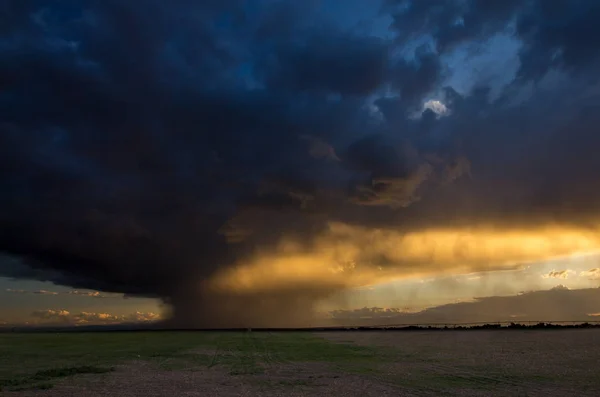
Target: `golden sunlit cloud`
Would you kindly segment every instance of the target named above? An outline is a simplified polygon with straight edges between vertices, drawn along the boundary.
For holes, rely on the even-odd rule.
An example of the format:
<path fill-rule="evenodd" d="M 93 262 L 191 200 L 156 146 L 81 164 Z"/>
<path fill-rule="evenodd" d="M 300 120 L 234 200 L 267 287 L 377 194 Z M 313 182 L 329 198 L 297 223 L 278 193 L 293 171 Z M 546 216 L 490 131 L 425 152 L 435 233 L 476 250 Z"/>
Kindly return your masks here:
<path fill-rule="evenodd" d="M 275 251 L 260 251 L 249 260 L 215 275 L 210 281 L 210 287 L 222 290 L 241 292 L 255 292 L 297 287 L 328 288 L 348 288 L 372 285 L 399 279 L 436 276 L 450 274 L 462 274 L 514 268 L 523 264 L 559 258 L 571 255 L 590 254 L 600 252 L 600 233 L 596 230 L 550 224 L 526 229 L 495 228 L 490 226 L 436 229 L 407 232 L 385 229 L 372 229 L 339 223 L 330 223 L 326 232 L 317 237 L 309 248 L 289 239 L 283 239 Z"/>
<path fill-rule="evenodd" d="M 581 277 L 585 277 L 589 279 L 590 280 L 600 280 L 600 268 L 594 268 L 587 271 L 581 272 L 580 275 Z"/>

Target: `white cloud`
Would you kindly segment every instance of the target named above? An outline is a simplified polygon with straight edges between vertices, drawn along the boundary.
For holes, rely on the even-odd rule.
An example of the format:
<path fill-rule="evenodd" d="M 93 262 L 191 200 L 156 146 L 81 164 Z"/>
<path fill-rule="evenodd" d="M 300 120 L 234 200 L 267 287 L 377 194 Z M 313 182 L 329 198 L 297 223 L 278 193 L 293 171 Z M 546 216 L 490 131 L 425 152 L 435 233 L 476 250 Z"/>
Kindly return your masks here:
<path fill-rule="evenodd" d="M 431 99 L 424 103 L 423 107 L 423 111 L 427 109 L 431 110 L 439 116 L 443 116 L 448 114 L 450 112 L 449 111 L 445 104 L 438 100 L 435 100 Z"/>

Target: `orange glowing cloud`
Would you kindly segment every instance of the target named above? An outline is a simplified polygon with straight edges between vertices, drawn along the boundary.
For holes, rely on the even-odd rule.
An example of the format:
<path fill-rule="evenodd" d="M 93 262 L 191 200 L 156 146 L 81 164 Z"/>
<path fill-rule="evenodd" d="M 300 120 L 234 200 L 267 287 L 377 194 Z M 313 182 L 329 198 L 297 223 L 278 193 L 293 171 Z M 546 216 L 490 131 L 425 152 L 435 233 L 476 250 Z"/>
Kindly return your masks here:
<path fill-rule="evenodd" d="M 514 268 L 519 265 L 567 256 L 600 252 L 600 234 L 598 229 L 580 228 L 550 224 L 524 229 L 497 228 L 490 226 L 455 228 L 441 228 L 408 232 L 386 229 L 372 229 L 339 223 L 330 223 L 328 229 L 309 246 L 284 238 L 275 250 L 259 251 L 251 258 L 215 275 L 209 282 L 210 287 L 221 290 L 256 292 L 295 287 L 349 288 L 376 284 L 397 279 L 447 274 L 467 273 Z"/>

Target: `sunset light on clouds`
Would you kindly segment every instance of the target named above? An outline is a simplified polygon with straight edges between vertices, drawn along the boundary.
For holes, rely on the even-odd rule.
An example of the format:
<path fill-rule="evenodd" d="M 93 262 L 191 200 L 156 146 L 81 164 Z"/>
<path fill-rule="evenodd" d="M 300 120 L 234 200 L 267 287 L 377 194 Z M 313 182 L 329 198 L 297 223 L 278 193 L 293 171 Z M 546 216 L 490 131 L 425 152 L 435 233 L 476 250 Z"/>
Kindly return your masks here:
<path fill-rule="evenodd" d="M 520 2 L 360 0 L 173 2 L 77 2 L 70 4 L 42 0 L 15 4 L 0 33 L 0 156 L 0 320 L 3 325 L 71 325 L 158 324 L 176 327 L 215 327 L 304 326 L 336 323 L 509 321 L 513 319 L 588 320 L 600 314 L 600 188 L 598 183 L 600 104 L 598 3 L 590 1 Z"/>

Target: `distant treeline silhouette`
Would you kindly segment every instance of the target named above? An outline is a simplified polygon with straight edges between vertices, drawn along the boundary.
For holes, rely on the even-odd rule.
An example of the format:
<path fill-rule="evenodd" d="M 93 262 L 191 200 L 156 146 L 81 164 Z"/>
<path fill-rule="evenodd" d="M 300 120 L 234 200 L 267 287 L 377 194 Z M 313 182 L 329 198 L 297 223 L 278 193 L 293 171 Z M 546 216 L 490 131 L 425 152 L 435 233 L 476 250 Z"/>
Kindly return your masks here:
<path fill-rule="evenodd" d="M 437 325 L 414 325 L 395 327 L 360 327 L 354 329 L 365 330 L 370 329 L 403 331 L 414 330 L 479 330 L 502 329 L 561 329 L 584 328 L 600 328 L 600 323 L 590 323 L 562 324 L 546 322 L 541 322 L 533 324 L 511 323 L 507 324 L 495 323 L 488 323 L 476 325 L 445 325 L 441 326 Z"/>
<path fill-rule="evenodd" d="M 531 329 L 535 330 L 544 329 L 579 329 L 600 328 L 600 321 L 588 322 L 547 322 L 541 321 L 520 323 L 510 322 L 486 323 L 452 324 L 393 325 L 377 326 L 345 326 L 323 327 L 293 328 L 229 328 L 223 329 L 219 328 L 207 329 L 177 329 L 148 326 L 142 327 L 134 325 L 108 325 L 86 326 L 38 327 L 0 327 L 0 332 L 129 332 L 250 332 L 337 332 L 360 331 L 416 331 L 483 330 L 516 330 Z"/>

